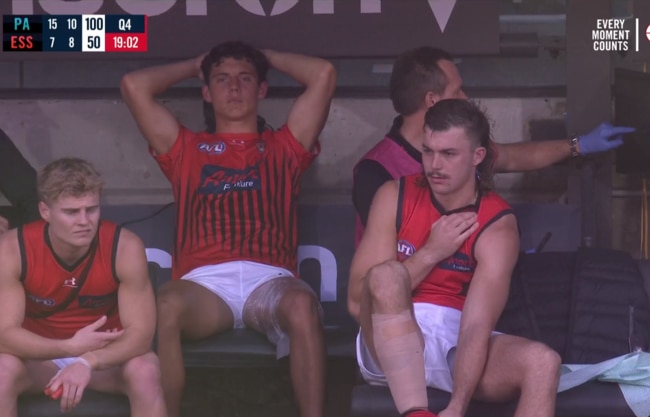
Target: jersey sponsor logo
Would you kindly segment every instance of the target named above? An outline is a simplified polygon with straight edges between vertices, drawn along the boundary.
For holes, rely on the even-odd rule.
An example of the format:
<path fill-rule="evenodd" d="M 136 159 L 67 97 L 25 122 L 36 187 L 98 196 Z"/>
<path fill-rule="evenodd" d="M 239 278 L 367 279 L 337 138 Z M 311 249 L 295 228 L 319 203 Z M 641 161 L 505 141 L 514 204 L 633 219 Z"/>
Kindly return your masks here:
<path fill-rule="evenodd" d="M 456 252 L 451 256 L 444 260 L 438 264 L 439 268 L 458 272 L 469 273 L 473 273 L 475 269 L 475 265 L 465 253 Z"/>
<path fill-rule="evenodd" d="M 210 155 L 218 155 L 224 152 L 226 148 L 226 146 L 224 142 L 220 141 L 218 142 L 212 143 L 210 144 L 206 143 L 202 143 L 198 144 L 198 147 L 199 151 L 206 153 Z"/>
<path fill-rule="evenodd" d="M 77 288 L 77 281 L 76 277 L 71 277 L 73 278 L 67 279 L 65 280 L 63 284 L 64 287 Z"/>
<path fill-rule="evenodd" d="M 80 308 L 100 308 L 108 305 L 115 302 L 116 298 L 116 293 L 113 293 L 105 295 L 87 295 L 78 297 L 78 303 Z"/>
<path fill-rule="evenodd" d="M 53 299 L 49 298 L 41 298 L 29 293 L 26 294 L 26 295 L 28 299 L 38 304 L 41 304 L 48 307 L 52 307 L 56 305 L 55 301 Z"/>
<path fill-rule="evenodd" d="M 260 190 L 261 186 L 261 182 L 258 167 L 253 166 L 243 169 L 237 169 L 229 168 L 213 165 L 204 165 L 201 174 L 201 181 L 198 192 L 202 194 L 221 194 L 233 191 L 239 191 Z"/>
<path fill-rule="evenodd" d="M 400 260 L 404 260 L 408 258 L 412 255 L 414 254 L 415 250 L 414 245 L 411 243 L 405 240 L 399 240 L 397 244 L 397 248 L 398 256 Z"/>

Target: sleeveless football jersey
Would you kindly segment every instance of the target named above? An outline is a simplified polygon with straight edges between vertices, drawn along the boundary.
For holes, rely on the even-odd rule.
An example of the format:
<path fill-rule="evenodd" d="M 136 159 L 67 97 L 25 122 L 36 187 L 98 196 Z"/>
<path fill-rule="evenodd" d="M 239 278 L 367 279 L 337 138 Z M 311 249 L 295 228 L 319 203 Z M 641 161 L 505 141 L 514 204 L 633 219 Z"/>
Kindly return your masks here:
<path fill-rule="evenodd" d="M 211 134 L 203 132 L 194 133 L 181 126 L 178 138 L 167 155 L 153 155 L 171 183 L 177 207 L 175 244 L 173 252 L 172 278 L 178 279 L 197 267 L 238 260 L 248 260 L 285 268 L 295 272 L 297 268 L 297 200 L 301 176 L 318 154 L 306 151 L 285 125 L 280 130 L 261 133 Z"/>
<path fill-rule="evenodd" d="M 354 169 L 356 170 L 360 162 L 366 160 L 372 160 L 377 162 L 383 166 L 393 179 L 398 179 L 404 176 L 417 174 L 422 172 L 422 164 L 421 159 L 416 159 L 401 145 L 397 141 L 407 142 L 400 133 L 400 129 L 403 123 L 401 116 L 396 117 L 390 130 L 387 135 L 365 154 L 357 163 Z M 359 245 L 365 229 L 360 217 L 357 213 L 355 221 L 355 249 Z M 496 161 L 498 150 L 493 141 L 490 144 Z"/>
<path fill-rule="evenodd" d="M 439 263 L 413 291 L 413 301 L 430 303 L 462 310 L 467 292 L 477 264 L 474 254 L 474 246 L 479 236 L 492 224 L 505 215 L 513 213 L 512 208 L 499 196 L 494 192 L 480 193 L 475 204 L 447 212 L 438 203 L 430 189 L 426 179 L 421 173 L 404 177 L 400 181 L 400 195 L 397 214 L 398 246 L 398 257 L 402 262 L 424 245 L 429 237 L 431 225 L 443 215 L 467 211 L 477 212 L 479 228 L 471 235 L 466 240 L 453 255 Z"/>
<path fill-rule="evenodd" d="M 54 253 L 48 234 L 48 224 L 41 220 L 23 226 L 18 229 L 18 236 L 21 255 L 21 277 L 26 297 L 26 309 L 23 327 L 41 336 L 56 339 L 64 339 L 72 337 L 77 330 L 94 322 L 102 316 L 107 315 L 108 319 L 102 330 L 116 328 L 121 329 L 117 303 L 118 280 L 115 269 L 115 259 L 120 231 L 120 227 L 111 222 L 100 220 L 96 238 L 96 244 L 91 245 L 89 252 L 72 265 L 67 265 Z M 50 311 L 56 311 L 69 297 L 73 300 L 65 309 L 49 315 Z M 81 282 L 86 271 L 85 280 Z"/>

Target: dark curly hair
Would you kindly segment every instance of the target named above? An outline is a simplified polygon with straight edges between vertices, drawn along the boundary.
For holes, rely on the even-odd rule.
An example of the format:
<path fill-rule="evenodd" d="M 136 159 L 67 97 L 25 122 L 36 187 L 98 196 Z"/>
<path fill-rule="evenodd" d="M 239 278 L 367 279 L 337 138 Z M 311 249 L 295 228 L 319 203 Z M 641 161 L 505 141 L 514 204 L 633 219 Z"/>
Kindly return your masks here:
<path fill-rule="evenodd" d="M 221 64 L 227 58 L 231 58 L 248 61 L 254 66 L 259 83 L 267 80 L 267 75 L 270 65 L 265 55 L 259 50 L 248 44 L 238 41 L 229 41 L 220 44 L 211 49 L 202 61 L 201 68 L 205 82 L 208 83 L 213 66 Z"/>

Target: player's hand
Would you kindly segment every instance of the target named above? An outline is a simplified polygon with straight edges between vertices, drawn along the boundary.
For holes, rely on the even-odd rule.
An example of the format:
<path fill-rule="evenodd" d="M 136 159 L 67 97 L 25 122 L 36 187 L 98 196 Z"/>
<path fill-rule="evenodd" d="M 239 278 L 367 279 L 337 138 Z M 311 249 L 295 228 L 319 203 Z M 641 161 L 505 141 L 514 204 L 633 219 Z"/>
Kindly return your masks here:
<path fill-rule="evenodd" d="M 98 331 L 107 321 L 107 316 L 102 316 L 96 321 L 77 331 L 73 337 L 67 340 L 70 346 L 70 352 L 71 356 L 79 356 L 89 351 L 100 349 L 104 347 L 118 338 L 122 335 L 124 331 L 113 329 L 109 331 Z"/>
<path fill-rule="evenodd" d="M 7 219 L 1 216 L 0 217 L 0 235 L 1 235 L 9 229 L 9 223 Z"/>
<path fill-rule="evenodd" d="M 74 362 L 62 369 L 50 380 L 45 389 L 46 394 L 51 396 L 51 398 L 56 399 L 60 396 L 61 400 L 61 411 L 64 413 L 69 411 L 78 405 L 82 398 L 85 389 L 90 381 L 92 370 L 87 362 L 80 358 Z"/>
<path fill-rule="evenodd" d="M 437 259 L 445 259 L 452 255 L 468 237 L 478 229 L 477 214 L 473 212 L 463 212 L 444 215 L 432 225 L 430 235 L 424 247 L 428 250 L 435 254 Z"/>
<path fill-rule="evenodd" d="M 623 134 L 632 133 L 637 129 L 630 127 L 614 126 L 608 123 L 602 123 L 590 132 L 579 137 L 578 146 L 578 150 L 580 154 L 587 155 L 595 153 L 603 152 L 615 149 L 623 144 Z"/>

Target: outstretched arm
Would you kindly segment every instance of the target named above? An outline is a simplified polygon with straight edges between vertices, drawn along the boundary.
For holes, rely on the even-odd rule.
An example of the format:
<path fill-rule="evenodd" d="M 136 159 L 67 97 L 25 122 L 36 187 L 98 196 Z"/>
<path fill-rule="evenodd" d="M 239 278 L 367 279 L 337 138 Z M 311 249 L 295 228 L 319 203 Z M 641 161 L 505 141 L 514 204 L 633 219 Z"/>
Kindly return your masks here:
<path fill-rule="evenodd" d="M 297 99 L 290 110 L 287 123 L 290 130 L 295 137 L 303 146 L 306 150 L 311 151 L 325 124 L 336 85 L 336 72 L 334 66 L 328 61 L 319 58 L 296 54 L 269 50 L 263 50 L 271 66 L 277 70 L 286 74 L 307 88 Z"/>
<path fill-rule="evenodd" d="M 121 93 L 139 128 L 153 150 L 158 154 L 166 154 L 171 148 L 179 134 L 179 123 L 170 111 L 161 104 L 155 100 L 155 96 L 162 93 L 178 82 L 195 77 L 200 77 L 200 66 L 203 59 L 203 55 L 199 57 L 175 63 L 141 69 L 125 74 L 121 82 Z"/>
<path fill-rule="evenodd" d="M 498 172 L 519 172 L 530 171 L 544 168 L 560 161 L 572 155 L 573 151 L 571 148 L 569 139 L 532 142 L 522 142 L 506 144 L 495 143 L 497 150 L 497 156 L 494 169 Z M 581 155 L 588 155 L 612 150 L 623 144 L 622 136 L 627 133 L 635 132 L 635 128 L 613 126 L 607 123 L 603 123 L 587 134 L 579 136 L 574 150 Z"/>
<path fill-rule="evenodd" d="M 456 355 L 454 363 L 453 376 L 454 383 L 450 402 L 447 409 L 452 415 L 464 415 L 486 365 L 489 339 L 507 300 L 511 275 L 517 259 L 519 243 L 515 215 L 506 215 L 485 230 L 476 242 L 475 253 L 477 265 L 463 309 Z"/>

